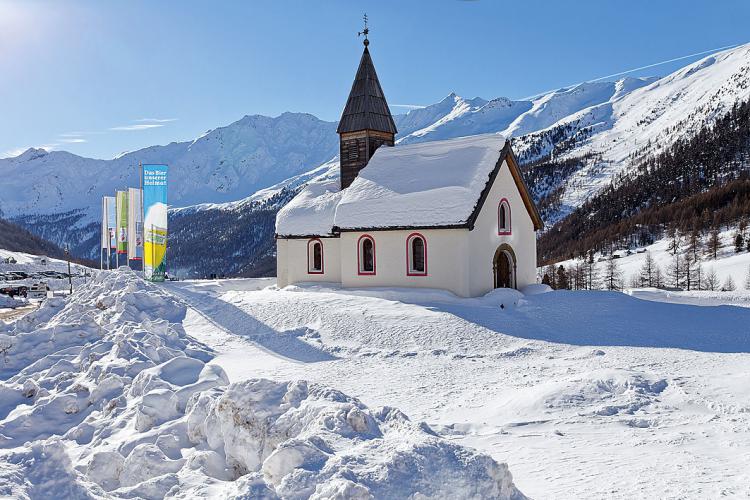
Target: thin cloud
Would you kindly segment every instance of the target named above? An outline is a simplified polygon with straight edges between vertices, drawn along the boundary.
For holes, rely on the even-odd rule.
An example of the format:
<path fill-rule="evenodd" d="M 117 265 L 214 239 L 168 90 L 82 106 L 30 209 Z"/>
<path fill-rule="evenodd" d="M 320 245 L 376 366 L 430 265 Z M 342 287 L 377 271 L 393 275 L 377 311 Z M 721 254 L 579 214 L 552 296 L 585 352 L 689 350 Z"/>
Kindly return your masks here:
<path fill-rule="evenodd" d="M 8 150 L 2 153 L 0 157 L 5 158 L 11 158 L 16 157 L 20 155 L 24 152 L 30 148 L 28 147 L 18 147 L 20 148 L 16 148 Z"/>
<path fill-rule="evenodd" d="M 707 50 L 662 61 L 615 73 L 603 76 L 597 78 L 576 83 L 532 95 L 527 97 L 521 98 L 521 100 L 527 100 L 547 94 L 563 88 L 567 88 L 582 84 L 583 83 L 594 82 L 611 78 L 642 70 L 660 66 L 666 64 L 686 59 L 737 47 L 742 44 L 735 44 Z"/>
<path fill-rule="evenodd" d="M 399 108 L 416 109 L 421 109 L 427 107 L 423 105 L 403 104 L 392 104 L 391 107 Z"/>
<path fill-rule="evenodd" d="M 168 118 L 164 119 L 154 118 L 143 118 L 135 120 L 135 122 L 139 122 L 144 123 L 142 122 L 151 123 L 164 123 L 173 122 L 179 120 L 176 118 Z"/>
<path fill-rule="evenodd" d="M 165 125 L 161 123 L 142 123 L 138 124 L 128 125 L 113 127 L 108 130 L 115 131 L 137 131 L 150 129 L 155 128 L 162 127 Z"/>
<path fill-rule="evenodd" d="M 71 144 L 84 143 L 88 142 L 87 140 L 80 137 L 72 137 L 70 138 L 65 138 L 59 139 L 61 143 Z"/>

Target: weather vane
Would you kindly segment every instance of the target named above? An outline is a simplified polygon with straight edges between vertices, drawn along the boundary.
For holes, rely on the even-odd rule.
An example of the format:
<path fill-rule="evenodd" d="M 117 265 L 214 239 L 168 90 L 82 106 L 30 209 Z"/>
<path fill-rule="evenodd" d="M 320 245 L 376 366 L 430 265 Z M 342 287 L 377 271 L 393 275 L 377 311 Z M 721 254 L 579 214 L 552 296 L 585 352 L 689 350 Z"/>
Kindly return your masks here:
<path fill-rule="evenodd" d="M 364 39 L 363 44 L 368 47 L 369 43 L 368 36 L 369 32 L 368 23 L 368 17 L 366 13 L 365 13 L 363 17 L 364 23 L 364 27 L 363 31 L 359 32 L 358 31 L 358 36 L 360 36 L 364 35 Z"/>

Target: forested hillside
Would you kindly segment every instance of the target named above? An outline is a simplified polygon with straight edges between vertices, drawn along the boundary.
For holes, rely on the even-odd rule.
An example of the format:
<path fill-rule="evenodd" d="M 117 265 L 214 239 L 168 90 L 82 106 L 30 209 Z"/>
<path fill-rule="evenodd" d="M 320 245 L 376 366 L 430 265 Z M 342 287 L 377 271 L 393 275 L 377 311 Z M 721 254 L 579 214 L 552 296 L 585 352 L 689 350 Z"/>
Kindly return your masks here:
<path fill-rule="evenodd" d="M 3 219 L 0 219 L 0 248 L 6 250 L 60 258 L 63 257 L 64 252 L 57 246 L 52 243 L 32 234 L 27 230 L 20 227 Z"/>
<path fill-rule="evenodd" d="M 232 208 L 192 209 L 171 211 L 169 215 L 170 241 L 168 259 L 172 274 L 184 277 L 236 276 L 252 277 L 261 276 L 274 276 L 276 271 L 275 248 L 275 220 L 278 210 L 292 199 L 299 191 L 300 187 L 290 186 L 282 189 L 269 198 L 258 201 L 250 201 Z"/>
<path fill-rule="evenodd" d="M 614 248 L 649 244 L 663 235 L 666 229 L 676 229 L 684 233 L 704 233 L 738 221 L 744 216 L 750 215 L 750 101 L 736 105 L 712 126 L 706 126 L 691 138 L 679 140 L 660 154 L 637 161 L 600 193 L 591 198 L 567 217 L 550 228 L 539 239 L 539 259 L 541 263 L 554 262 L 585 254 L 590 251 L 609 251 Z M 532 175 L 541 168 L 538 163 L 526 166 L 527 176 Z M 565 175 L 564 165 L 557 175 Z"/>

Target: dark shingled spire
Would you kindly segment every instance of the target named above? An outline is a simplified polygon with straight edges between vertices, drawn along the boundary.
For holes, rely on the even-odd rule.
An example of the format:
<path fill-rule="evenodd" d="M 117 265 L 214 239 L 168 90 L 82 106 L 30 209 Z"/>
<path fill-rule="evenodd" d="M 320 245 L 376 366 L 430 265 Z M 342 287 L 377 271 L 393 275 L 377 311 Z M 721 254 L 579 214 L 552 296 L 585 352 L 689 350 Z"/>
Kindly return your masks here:
<path fill-rule="evenodd" d="M 366 42 L 364 51 L 345 107 L 340 120 L 337 131 L 339 134 L 364 130 L 370 130 L 388 133 L 396 134 L 397 130 L 380 84 Z"/>

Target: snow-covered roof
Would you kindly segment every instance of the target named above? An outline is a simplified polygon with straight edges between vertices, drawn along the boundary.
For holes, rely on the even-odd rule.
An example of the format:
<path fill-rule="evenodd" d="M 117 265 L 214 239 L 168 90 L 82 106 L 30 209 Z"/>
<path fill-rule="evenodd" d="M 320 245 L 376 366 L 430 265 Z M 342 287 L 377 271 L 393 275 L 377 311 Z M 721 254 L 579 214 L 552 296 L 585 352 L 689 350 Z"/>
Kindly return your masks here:
<path fill-rule="evenodd" d="M 332 162 L 328 171 L 310 181 L 301 192 L 278 212 L 276 222 L 276 234 L 282 236 L 327 236 L 332 234 L 335 211 L 342 194 L 340 187 L 339 162 Z"/>
<path fill-rule="evenodd" d="M 335 213 L 334 225 L 342 229 L 397 227 L 449 226 L 467 223 L 499 159 L 506 140 L 501 134 L 487 134 L 447 140 L 379 148 L 351 185 L 344 191 Z"/>
<path fill-rule="evenodd" d="M 334 233 L 333 228 L 348 229 L 399 227 L 437 227 L 462 225 L 468 222 L 499 160 L 506 142 L 505 136 L 497 134 L 486 134 L 447 140 L 379 148 L 351 185 L 343 191 L 339 190 L 338 164 L 319 178 L 314 180 L 278 214 L 276 231 L 279 236 L 295 236 L 330 235 Z"/>

